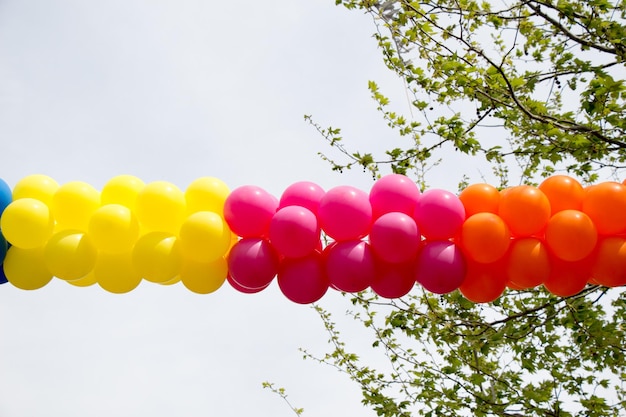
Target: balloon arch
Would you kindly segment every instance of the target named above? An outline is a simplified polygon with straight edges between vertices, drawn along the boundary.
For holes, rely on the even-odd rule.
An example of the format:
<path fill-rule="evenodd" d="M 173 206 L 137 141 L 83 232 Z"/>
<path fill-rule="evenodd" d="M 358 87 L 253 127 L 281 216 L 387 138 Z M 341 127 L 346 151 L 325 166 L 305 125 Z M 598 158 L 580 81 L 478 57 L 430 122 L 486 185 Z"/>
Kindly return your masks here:
<path fill-rule="evenodd" d="M 146 183 L 133 176 L 123 175 L 110 179 L 100 191 L 85 182 L 73 181 L 61 185 L 46 175 L 30 175 L 19 181 L 12 189 L 0 179 L 1 280 L 24 290 L 39 289 L 56 277 L 77 286 L 97 285 L 113 293 L 131 292 L 143 280 L 166 285 L 180 282 L 191 291 L 206 294 L 217 290 L 226 282 L 243 293 L 256 293 L 266 288 L 275 278 L 282 293 L 293 302 L 305 304 L 319 300 L 330 289 L 353 293 L 370 289 L 384 298 L 396 298 L 408 294 L 416 284 L 438 295 L 458 290 L 472 302 L 489 302 L 498 298 L 506 288 L 521 290 L 541 285 L 559 297 L 578 294 L 586 285 L 621 286 L 626 284 L 626 185 L 616 182 L 604 182 L 584 187 L 572 177 L 557 174 L 544 180 L 538 187 L 522 185 L 499 190 L 489 184 L 472 184 L 458 194 L 436 188 L 421 192 L 408 177 L 392 173 L 377 180 L 368 193 L 351 186 L 337 186 L 326 191 L 312 182 L 296 182 L 285 189 L 279 199 L 257 186 L 247 185 L 231 190 L 214 176 L 195 179 L 184 191 L 166 181 Z"/>

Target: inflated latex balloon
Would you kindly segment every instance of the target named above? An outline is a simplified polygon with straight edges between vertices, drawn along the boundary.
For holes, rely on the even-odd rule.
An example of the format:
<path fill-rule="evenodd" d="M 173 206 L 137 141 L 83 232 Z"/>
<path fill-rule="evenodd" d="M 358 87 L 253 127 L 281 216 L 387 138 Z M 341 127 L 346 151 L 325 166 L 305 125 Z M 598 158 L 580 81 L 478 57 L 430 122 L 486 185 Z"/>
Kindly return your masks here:
<path fill-rule="evenodd" d="M 582 209 L 591 219 L 595 225 L 599 234 L 604 235 L 616 234 L 626 232 L 626 185 L 616 182 L 604 182 L 589 186 L 585 190 L 583 200 Z"/>
<path fill-rule="evenodd" d="M 5 284 L 9 282 L 4 271 L 3 265 L 0 265 L 0 285 Z"/>
<path fill-rule="evenodd" d="M 66 280 L 66 282 L 74 286 L 79 287 L 88 287 L 93 285 L 97 283 L 97 281 L 94 273 L 92 269 L 92 272 L 85 276 L 81 278 L 74 280 Z M 95 264 L 94 267 L 95 269 Z"/>
<path fill-rule="evenodd" d="M 416 204 L 420 196 L 420 192 L 416 184 L 409 178 L 403 175 L 397 174 L 389 174 L 382 177 L 375 182 L 370 191 L 369 197 L 373 212 L 374 219 L 386 213 L 393 212 L 400 212 L 412 216 Z"/>
<path fill-rule="evenodd" d="M 141 275 L 136 271 L 133 265 L 132 256 L 132 252 L 116 253 L 108 253 L 104 252 L 99 254 L 93 271 L 94 277 L 100 287 L 109 292 L 117 294 L 127 293 L 134 289 L 141 283 L 142 279 Z"/>
<path fill-rule="evenodd" d="M 308 209 L 300 206 L 291 205 L 280 209 L 274 214 L 270 224 L 269 237 L 271 243 L 278 253 L 286 257 L 293 258 L 298 258 L 311 254 L 318 246 L 320 239 L 320 228 L 315 214 Z"/>
<path fill-rule="evenodd" d="M 197 211 L 187 217 L 180 228 L 179 237 L 180 245 L 183 256 L 197 262 L 213 262 L 223 257 L 228 251 L 231 245 L 232 234 L 225 221 L 219 214 L 209 211 Z"/>
<path fill-rule="evenodd" d="M 23 198 L 33 198 L 38 200 L 51 207 L 53 197 L 60 185 L 55 180 L 48 176 L 39 174 L 34 174 L 23 178 L 16 183 L 13 189 L 13 200 L 17 200 Z"/>
<path fill-rule="evenodd" d="M 609 287 L 614 287 L 626 285 L 626 239 L 623 237 L 608 237 L 602 239 L 598 244 L 592 267 L 592 277 L 597 284 Z"/>
<path fill-rule="evenodd" d="M 544 193 L 550 202 L 552 215 L 563 210 L 582 210 L 582 203 L 584 195 L 584 188 L 578 181 L 571 177 L 564 175 L 555 175 L 546 179 L 539 185 L 539 189 Z"/>
<path fill-rule="evenodd" d="M 592 260 L 589 258 L 574 262 L 570 262 L 551 256 L 550 255 L 551 266 L 551 270 L 550 274 L 543 284 L 546 289 L 553 294 L 562 297 L 567 297 L 577 294 L 584 289 L 591 276 Z"/>
<path fill-rule="evenodd" d="M 13 200 L 11 188 L 9 186 L 4 180 L 0 179 L 0 217 L 4 210 Z"/>
<path fill-rule="evenodd" d="M 319 252 L 315 251 L 306 256 L 298 258 L 283 259 L 280 265 L 277 278 L 278 285 L 282 293 L 290 300 L 299 304 L 309 304 L 317 301 L 325 295 L 329 287 L 329 279 L 326 273 L 322 257 Z"/>
<path fill-rule="evenodd" d="M 432 241 L 426 243 L 419 253 L 415 270 L 415 276 L 418 283 L 422 285 L 425 289 L 436 294 L 444 294 L 449 293 L 459 288 L 465 277 L 466 263 L 465 259 L 459 247 L 451 241 Z"/>
<path fill-rule="evenodd" d="M 208 211 L 216 213 L 223 218 L 224 215 L 223 208 L 230 191 L 229 187 L 225 183 L 219 179 L 214 177 L 201 177 L 191 182 L 185 190 L 185 196 L 188 214 L 194 213 L 200 211 Z"/>
<path fill-rule="evenodd" d="M 227 258 L 230 276 L 234 281 L 247 289 L 257 289 L 266 287 L 274 278 L 278 272 L 279 262 L 279 257 L 275 250 L 267 240 L 260 238 L 244 238 L 235 244 L 231 249 Z"/>
<path fill-rule="evenodd" d="M 0 220 L 0 228 L 7 241 L 17 248 L 30 249 L 43 246 L 52 235 L 54 228 L 54 221 L 51 212 L 46 204 L 38 200 L 31 198 L 22 198 L 12 202 L 6 207 Z"/>
<path fill-rule="evenodd" d="M 57 229 L 72 229 L 86 232 L 88 228 L 88 224 L 92 215 L 100 206 L 100 192 L 87 183 L 80 181 L 73 181 L 61 185 L 54 195 L 52 201 L 51 210 L 55 221 Z"/>
<path fill-rule="evenodd" d="M 9 246 L 8 247 L 8 243 L 2 233 L 0 233 L 0 264 L 2 263 L 6 256 L 7 251 Z"/>
<path fill-rule="evenodd" d="M 132 211 L 136 211 L 137 200 L 138 196 L 145 187 L 145 183 L 140 179 L 131 175 L 120 175 L 110 179 L 103 187 L 101 193 L 101 205 L 114 204 L 118 204 L 127 207 Z"/>
<path fill-rule="evenodd" d="M 412 217 L 406 214 L 399 212 L 390 212 L 382 215 L 376 219 L 372 225 L 369 237 L 369 241 L 375 254 L 385 262 L 394 263 L 400 263 L 407 262 L 416 256 L 420 246 L 421 237 L 417 225 Z"/>
<path fill-rule="evenodd" d="M 487 264 L 480 263 L 470 260 L 467 264 L 467 270 L 465 278 L 459 289 L 462 295 L 469 300 L 475 303 L 486 303 L 494 301 L 501 296 L 506 288 L 507 282 L 507 277 L 504 268 L 504 263 L 500 261 L 495 263 Z"/>
<path fill-rule="evenodd" d="M 508 189 L 501 194 L 498 213 L 508 226 L 513 236 L 518 236 L 522 237 L 536 235 L 542 233 L 551 215 L 551 209 L 549 200 L 546 196 L 539 188 L 527 185 L 520 185 Z"/>
<path fill-rule="evenodd" d="M 156 181 L 147 184 L 139 194 L 137 198 L 137 207 L 136 214 L 141 225 L 148 230 L 153 231 L 165 232 L 176 235 L 186 215 L 186 204 L 183 192 L 173 184 L 165 181 Z"/>
<path fill-rule="evenodd" d="M 581 211 L 568 209 L 557 212 L 553 215 L 549 221 L 545 233 L 545 242 L 555 256 L 566 261 L 572 262 L 581 260 L 589 255 L 593 250 L 596 244 L 598 236 L 595 226 L 590 217 Z"/>
<path fill-rule="evenodd" d="M 353 293 L 363 291 L 369 287 L 375 276 L 375 271 L 374 256 L 370 246 L 367 242 L 356 240 L 336 242 L 330 245 L 325 249 L 323 254 L 326 266 L 326 271 L 332 287 L 338 290 Z"/>
<path fill-rule="evenodd" d="M 512 241 L 506 262 L 506 272 L 509 282 L 509 287 L 514 287 L 520 289 L 532 288 L 542 284 L 546 280 L 550 273 L 550 266 L 549 253 L 547 247 L 543 241 L 538 238 L 529 237 L 516 239 Z"/>
<path fill-rule="evenodd" d="M 165 232 L 151 232 L 140 237 L 137 241 L 132 251 L 132 262 L 136 271 L 140 276 L 148 281 L 155 283 L 165 283 L 175 278 L 180 272 L 182 264 L 182 254 L 180 248 L 178 239 L 174 236 Z"/>
<path fill-rule="evenodd" d="M 228 274 L 228 267 L 226 259 L 222 257 L 213 261 L 207 262 L 199 262 L 184 258 L 180 274 L 181 280 L 184 286 L 191 291 L 198 294 L 208 294 L 214 292 L 220 288 L 224 283 Z"/>
<path fill-rule="evenodd" d="M 231 287 L 237 291 L 238 292 L 246 294 L 254 294 L 262 291 L 268 287 L 271 283 L 272 282 L 265 284 L 267 285 L 257 288 L 249 288 L 242 285 L 238 283 L 229 275 L 227 277 L 227 281 Z"/>
<path fill-rule="evenodd" d="M 442 240 L 454 237 L 459 231 L 465 219 L 465 209 L 460 199 L 454 193 L 439 189 L 428 189 L 420 197 L 415 207 L 413 215 L 421 233 L 426 239 L 437 240 Z"/>
<path fill-rule="evenodd" d="M 337 241 L 343 241 L 359 239 L 365 236 L 369 233 L 372 221 L 372 209 L 368 195 L 363 191 L 351 186 L 337 186 L 327 191 L 321 200 L 318 212 L 318 219 L 323 230 L 333 239 Z"/>
<path fill-rule="evenodd" d="M 230 228 L 237 235 L 245 238 L 262 237 L 266 237 L 269 232 L 270 222 L 278 207 L 278 202 L 276 198 L 262 188 L 251 185 L 246 185 L 237 188 L 230 193 L 226 200 L 224 207 L 224 217 Z"/>
<path fill-rule="evenodd" d="M 500 200 L 500 193 L 496 187 L 485 183 L 477 183 L 468 186 L 459 194 L 459 198 L 464 206 L 466 217 L 469 217 L 477 213 L 485 212 L 497 214 Z"/>
<path fill-rule="evenodd" d="M 504 221 L 496 214 L 486 212 L 482 212 L 473 215 L 464 221 L 461 232 L 460 244 L 465 254 L 470 258 L 478 262 L 485 263 L 492 263 L 503 257 L 506 253 L 510 244 L 510 232 Z"/>
<path fill-rule="evenodd" d="M 46 267 L 44 261 L 44 251 L 43 247 L 39 247 L 31 249 L 24 249 L 13 246 L 8 249 L 6 257 L 3 264 L 4 273 L 9 282 L 16 287 L 25 290 L 33 290 L 41 288 L 48 284 L 53 277 Z"/>
<path fill-rule="evenodd" d="M 111 253 L 120 253 L 130 251 L 139 237 L 140 229 L 138 220 L 132 210 L 127 206 L 119 204 L 106 204 L 97 209 L 92 215 L 89 222 L 87 231 L 94 244 L 98 250 Z"/>
<path fill-rule="evenodd" d="M 391 299 L 403 297 L 411 291 L 416 283 L 415 276 L 415 261 L 400 263 L 389 263 L 375 258 L 375 263 L 376 273 L 370 285 L 371 289 L 378 295 L 385 298 Z"/>
<path fill-rule="evenodd" d="M 54 234 L 47 243 L 44 250 L 44 262 L 46 267 L 50 273 L 58 278 L 65 280 L 77 280 L 89 274 L 93 269 L 95 265 L 97 257 L 97 250 L 91 239 L 86 234 L 71 230 L 63 230 Z"/>
<path fill-rule="evenodd" d="M 289 206 L 300 206 L 306 208 L 316 215 L 317 215 L 321 199 L 324 196 L 325 192 L 320 186 L 312 182 L 304 181 L 291 184 L 284 190 L 279 201 L 279 209 Z"/>

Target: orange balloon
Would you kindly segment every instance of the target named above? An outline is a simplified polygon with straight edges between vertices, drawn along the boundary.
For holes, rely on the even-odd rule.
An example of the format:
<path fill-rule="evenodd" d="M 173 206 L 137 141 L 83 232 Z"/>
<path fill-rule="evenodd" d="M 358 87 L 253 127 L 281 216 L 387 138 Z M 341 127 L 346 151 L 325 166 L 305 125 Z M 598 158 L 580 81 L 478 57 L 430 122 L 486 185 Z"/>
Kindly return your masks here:
<path fill-rule="evenodd" d="M 563 210 L 553 215 L 550 219 L 546 228 L 545 235 L 545 239 L 546 243 L 555 256 L 563 260 L 571 262 L 578 261 L 588 256 L 593 250 L 597 242 L 598 236 L 596 228 L 590 217 L 581 211 L 573 210 Z"/>
<path fill-rule="evenodd" d="M 592 283 L 609 287 L 613 287 L 626 285 L 626 239 L 622 237 L 608 237 L 599 242 L 595 258 L 592 269 Z"/>
<path fill-rule="evenodd" d="M 511 232 L 514 236 L 529 236 L 536 235 L 542 232 L 550 217 L 551 213 L 550 202 L 544 193 L 536 187 L 525 185 L 520 185 L 506 190 L 501 196 L 498 214 L 506 223 L 509 227 Z"/>
<path fill-rule="evenodd" d="M 584 289 L 591 274 L 591 267 L 592 265 L 590 257 L 584 259 L 579 261 L 571 262 L 565 261 L 550 255 L 551 269 L 550 274 L 543 284 L 546 289 L 553 294 L 558 296 L 565 297 L 571 296 L 577 294 Z"/>
<path fill-rule="evenodd" d="M 582 210 L 582 203 L 584 195 L 584 187 L 575 179 L 565 175 L 554 175 L 544 180 L 538 187 L 546 196 L 550 203 L 552 215 L 560 211 L 568 209 L 577 210 Z"/>
<path fill-rule="evenodd" d="M 548 250 L 543 241 L 537 238 L 529 237 L 527 238 L 513 239 L 507 258 L 507 274 L 509 282 L 509 287 L 512 284 L 519 289 L 523 289 L 532 288 L 542 284 L 546 280 L 550 273 L 550 263 Z"/>
<path fill-rule="evenodd" d="M 463 296 L 469 300 L 476 303 L 486 303 L 494 301 L 501 296 L 505 289 L 507 284 L 507 278 L 505 270 L 505 263 L 501 261 L 493 263 L 484 264 L 468 260 L 465 278 L 459 289 Z"/>
<path fill-rule="evenodd" d="M 506 254 L 510 244 L 510 232 L 507 226 L 504 222 L 497 214 L 484 212 L 475 214 L 464 221 L 461 231 L 460 245 L 465 254 L 476 262 L 485 263 L 495 262 Z"/>
<path fill-rule="evenodd" d="M 594 223 L 599 234 L 604 235 L 611 235 L 626 232 L 626 185 L 616 182 L 605 182 L 589 186 L 585 189 L 585 193 L 583 199 L 582 211 L 588 215 Z"/>
<path fill-rule="evenodd" d="M 465 209 L 466 217 L 467 218 L 474 214 L 482 212 L 497 213 L 500 197 L 500 193 L 494 186 L 483 183 L 478 183 L 467 186 L 459 195 L 459 198 L 463 204 Z"/>

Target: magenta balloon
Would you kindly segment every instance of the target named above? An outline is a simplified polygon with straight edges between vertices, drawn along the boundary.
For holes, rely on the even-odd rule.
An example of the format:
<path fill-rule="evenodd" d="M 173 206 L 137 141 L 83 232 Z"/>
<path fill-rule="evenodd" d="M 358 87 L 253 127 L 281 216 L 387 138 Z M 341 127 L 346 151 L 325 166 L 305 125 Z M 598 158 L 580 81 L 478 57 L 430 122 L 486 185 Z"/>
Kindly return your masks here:
<path fill-rule="evenodd" d="M 388 263 L 376 258 L 376 274 L 371 284 L 371 289 L 379 296 L 390 299 L 403 297 L 411 291 L 415 284 L 415 262 L 395 263 Z"/>
<path fill-rule="evenodd" d="M 246 185 L 233 190 L 228 196 L 225 202 L 224 209 L 224 217 L 231 230 L 240 237 L 262 237 L 267 236 L 271 220 L 277 209 L 278 205 L 278 200 L 262 188 L 251 185 Z"/>
<path fill-rule="evenodd" d="M 271 282 L 278 272 L 279 258 L 277 253 L 268 241 L 260 238 L 245 238 L 240 240 L 232 247 L 228 256 L 228 260 L 229 274 L 233 280 L 242 286 L 251 289 L 258 289 L 266 286 Z"/>
<path fill-rule="evenodd" d="M 258 288 L 248 288 L 238 283 L 229 275 L 228 274 L 227 279 L 227 280 L 231 287 L 238 291 L 242 293 L 249 294 L 257 293 L 263 290 L 268 287 L 270 283 L 262 287 Z"/>
<path fill-rule="evenodd" d="M 459 288 L 465 277 L 466 268 L 466 264 L 461 251 L 455 244 L 449 241 L 432 241 L 426 243 L 419 253 L 415 272 L 417 281 L 428 291 L 438 294 L 443 294 L 451 292 Z"/>
<path fill-rule="evenodd" d="M 279 209 L 285 207 L 295 205 L 304 207 L 308 209 L 316 215 L 317 215 L 321 199 L 324 196 L 325 192 L 320 186 L 314 183 L 306 181 L 302 181 L 294 183 L 286 188 L 281 196 L 279 204 Z"/>
<path fill-rule="evenodd" d="M 296 303 L 303 304 L 309 304 L 317 301 L 322 298 L 329 288 L 329 280 L 325 270 L 321 254 L 317 250 L 306 256 L 295 259 L 284 259 L 281 263 L 278 274 L 277 282 L 282 293 L 290 300 Z"/>
<path fill-rule="evenodd" d="M 318 219 L 323 230 L 332 238 L 338 241 L 342 241 L 360 239 L 368 234 L 371 226 L 372 218 L 372 210 L 367 193 L 351 186 L 338 186 L 329 190 L 321 199 L 318 214 Z"/>
<path fill-rule="evenodd" d="M 270 241 L 274 247 L 281 255 L 291 258 L 298 258 L 309 254 L 314 251 L 319 244 L 320 240 L 320 229 L 318 225 L 317 217 L 309 209 L 299 206 L 288 206 L 278 210 L 273 217 L 270 224 L 269 235 Z"/>
<path fill-rule="evenodd" d="M 406 176 L 398 174 L 389 174 L 377 180 L 370 191 L 369 197 L 373 212 L 373 217 L 376 218 L 386 213 L 393 212 L 402 212 L 412 217 L 414 208 L 420 196 L 420 192 L 416 184 Z"/>
<path fill-rule="evenodd" d="M 417 226 L 413 218 L 406 214 L 398 212 L 390 212 L 383 215 L 376 219 L 372 225 L 369 237 L 369 241 L 375 254 L 386 262 L 395 263 L 407 262 L 416 256 L 420 245 L 421 237 Z"/>
<path fill-rule="evenodd" d="M 369 244 L 366 242 L 358 240 L 337 242 L 327 247 L 323 255 L 325 260 L 326 267 L 326 271 L 332 287 L 340 291 L 351 292 L 353 293 L 363 291 L 369 287 L 375 275 L 374 257 Z"/>
<path fill-rule="evenodd" d="M 460 199 L 454 193 L 440 189 L 429 189 L 422 194 L 414 210 L 413 216 L 423 236 L 428 239 L 435 240 L 442 240 L 454 237 L 460 230 L 465 219 L 465 209 Z"/>

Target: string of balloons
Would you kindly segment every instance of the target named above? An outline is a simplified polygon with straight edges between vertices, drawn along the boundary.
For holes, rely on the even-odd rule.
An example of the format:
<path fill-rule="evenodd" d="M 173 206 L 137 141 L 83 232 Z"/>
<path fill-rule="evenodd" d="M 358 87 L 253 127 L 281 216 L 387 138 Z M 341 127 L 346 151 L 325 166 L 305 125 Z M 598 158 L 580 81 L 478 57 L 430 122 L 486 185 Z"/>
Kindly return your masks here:
<path fill-rule="evenodd" d="M 384 298 L 400 298 L 419 286 L 432 293 L 443 294 L 459 290 L 470 302 L 493 302 L 507 289 L 522 290 L 542 285 L 549 291 L 562 297 L 579 293 L 586 285 L 621 286 L 626 284 L 626 184 L 609 181 L 586 186 L 570 176 L 553 175 L 537 186 L 521 185 L 500 190 L 486 183 L 471 184 L 458 194 L 441 189 L 419 190 L 415 183 L 403 175 L 389 174 L 375 181 L 369 192 L 345 184 L 326 190 L 313 182 L 303 181 L 290 184 L 278 198 L 256 185 L 244 185 L 231 191 L 223 181 L 213 177 L 197 178 L 183 190 L 168 181 L 145 182 L 128 174 L 112 178 L 99 190 L 82 181 L 72 181 L 61 185 L 46 175 L 25 176 L 12 189 L 0 179 L 0 281 L 28 291 L 44 287 L 55 277 L 76 286 L 98 285 L 111 293 L 128 293 L 144 281 L 165 285 L 181 283 L 191 291 L 202 294 L 214 293 L 226 283 L 244 294 L 265 290 L 275 279 L 281 292 L 291 301 L 303 304 L 314 303 L 331 290 L 353 293 L 370 289 Z"/>

